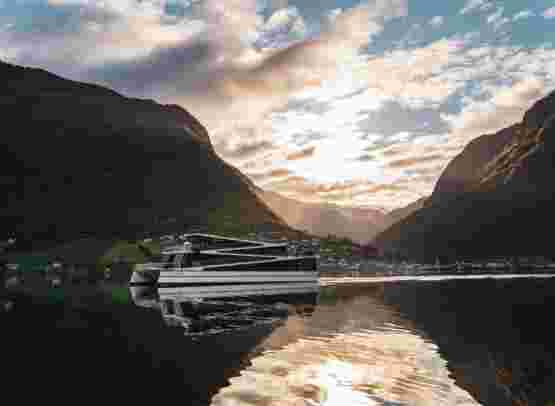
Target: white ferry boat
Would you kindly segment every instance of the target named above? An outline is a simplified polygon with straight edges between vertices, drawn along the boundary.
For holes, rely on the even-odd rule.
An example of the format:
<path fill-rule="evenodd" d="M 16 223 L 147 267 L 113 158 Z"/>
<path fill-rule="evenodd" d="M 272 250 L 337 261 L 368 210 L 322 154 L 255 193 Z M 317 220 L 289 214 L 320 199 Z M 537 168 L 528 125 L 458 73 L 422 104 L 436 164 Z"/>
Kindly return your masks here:
<path fill-rule="evenodd" d="M 288 243 L 272 243 L 237 239 L 207 234 L 184 234 L 182 243 L 163 249 L 161 261 L 139 264 L 135 267 L 130 280 L 130 285 L 169 285 L 173 286 L 233 284 L 288 283 L 294 282 L 301 283 L 314 282 L 318 281 L 317 257 L 313 255 L 301 256 L 288 256 Z"/>

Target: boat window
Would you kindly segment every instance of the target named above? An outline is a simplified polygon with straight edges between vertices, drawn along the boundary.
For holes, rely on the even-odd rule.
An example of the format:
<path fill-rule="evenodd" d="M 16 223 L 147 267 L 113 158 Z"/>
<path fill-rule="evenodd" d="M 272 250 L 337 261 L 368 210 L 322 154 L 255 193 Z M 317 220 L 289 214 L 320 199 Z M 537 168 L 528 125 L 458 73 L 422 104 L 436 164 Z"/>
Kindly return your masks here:
<path fill-rule="evenodd" d="M 167 268 L 171 268 L 173 265 L 173 261 L 174 255 L 168 255 L 166 259 L 165 261 L 164 259 L 164 266 Z"/>
<path fill-rule="evenodd" d="M 174 266 L 178 268 L 182 266 L 182 264 L 183 254 L 176 254 L 173 261 Z"/>

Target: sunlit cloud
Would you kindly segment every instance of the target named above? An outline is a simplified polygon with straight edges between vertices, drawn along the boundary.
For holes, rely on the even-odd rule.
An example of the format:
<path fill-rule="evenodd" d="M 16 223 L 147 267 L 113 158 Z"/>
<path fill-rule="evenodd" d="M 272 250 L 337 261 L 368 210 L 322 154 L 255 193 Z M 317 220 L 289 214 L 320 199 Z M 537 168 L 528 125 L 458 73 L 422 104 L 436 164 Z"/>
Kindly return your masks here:
<path fill-rule="evenodd" d="M 290 170 L 282 168 L 279 168 L 268 171 L 260 173 L 249 173 L 249 177 L 255 181 L 272 181 L 276 179 L 291 176 L 294 174 Z"/>
<path fill-rule="evenodd" d="M 522 20 L 536 15 L 532 10 L 528 9 L 524 10 L 523 10 L 515 14 L 512 19 L 514 21 Z"/>
<path fill-rule="evenodd" d="M 313 156 L 317 147 L 313 146 L 294 152 L 293 152 L 287 155 L 286 159 L 289 161 L 294 161 L 296 160 L 308 158 Z"/>
<path fill-rule="evenodd" d="M 492 25 L 495 31 L 499 30 L 502 26 L 510 21 L 511 20 L 507 17 L 503 17 L 504 9 L 503 7 L 499 7 L 495 12 L 487 17 L 487 23 Z"/>
<path fill-rule="evenodd" d="M 442 25 L 444 21 L 444 17 L 442 16 L 436 16 L 431 19 L 430 18 L 429 24 L 436 28 Z"/>
<path fill-rule="evenodd" d="M 460 14 L 467 14 L 476 11 L 485 11 L 489 10 L 494 7 L 494 3 L 493 1 L 485 0 L 467 0 L 464 7 L 460 10 Z"/>
<path fill-rule="evenodd" d="M 542 16 L 546 19 L 551 19 L 555 18 L 555 7 L 553 7 L 546 9 L 542 14 Z"/>

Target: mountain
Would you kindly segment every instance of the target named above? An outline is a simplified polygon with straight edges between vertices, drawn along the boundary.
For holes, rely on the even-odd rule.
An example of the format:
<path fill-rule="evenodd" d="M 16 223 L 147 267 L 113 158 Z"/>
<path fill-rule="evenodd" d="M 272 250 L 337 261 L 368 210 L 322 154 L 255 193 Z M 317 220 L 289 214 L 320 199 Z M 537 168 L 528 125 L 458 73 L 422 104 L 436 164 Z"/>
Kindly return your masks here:
<path fill-rule="evenodd" d="M 549 236 L 554 228 L 553 206 L 555 195 L 555 184 L 552 180 L 555 175 L 554 159 L 555 155 L 555 91 L 533 105 L 525 114 L 522 121 L 495 134 L 482 136 L 468 145 L 443 173 L 428 203 L 422 208 L 379 235 L 376 241 L 381 250 L 397 252 L 404 256 L 430 262 L 437 257 L 448 259 L 489 257 L 496 256 L 555 256 Z"/>
<path fill-rule="evenodd" d="M 423 197 L 405 206 L 391 211 L 386 214 L 385 221 L 380 231 L 381 232 L 386 230 L 393 225 L 402 220 L 410 215 L 414 212 L 420 209 L 426 205 L 430 197 Z M 376 236 L 380 234 L 376 234 L 375 238 Z"/>
<path fill-rule="evenodd" d="M 151 100 L 128 98 L 104 87 L 67 80 L 42 70 L 0 63 L 0 106 L 3 130 L 1 156 L 3 169 L 0 179 L 3 201 L 0 217 L 5 237 L 16 236 L 18 243 L 28 248 L 86 237 L 133 237 L 138 233 L 183 231 L 184 227 L 195 225 L 205 226 L 213 230 L 226 224 L 239 229 L 264 224 L 286 232 L 291 231 L 256 195 L 240 172 L 220 159 L 213 149 L 206 129 L 187 111 L 177 105 L 161 105 Z"/>
<path fill-rule="evenodd" d="M 429 199 L 427 200 L 426 205 L 443 202 L 456 197 L 465 192 L 470 191 L 478 185 L 482 176 L 484 175 L 485 166 L 496 156 L 503 150 L 512 139 L 515 131 L 518 126 L 516 125 L 502 130 L 497 133 L 483 135 L 471 141 L 465 148 L 463 152 L 455 157 L 447 166 L 437 182 L 433 192 Z"/>
<path fill-rule="evenodd" d="M 348 238 L 356 242 L 369 242 L 375 234 L 384 229 L 384 223 L 387 217 L 378 209 L 343 207 L 329 204 L 307 203 L 288 198 L 277 193 L 257 188 L 257 195 L 290 226 L 300 230 L 306 230 L 310 234 L 322 237 L 330 235 L 343 238 Z"/>

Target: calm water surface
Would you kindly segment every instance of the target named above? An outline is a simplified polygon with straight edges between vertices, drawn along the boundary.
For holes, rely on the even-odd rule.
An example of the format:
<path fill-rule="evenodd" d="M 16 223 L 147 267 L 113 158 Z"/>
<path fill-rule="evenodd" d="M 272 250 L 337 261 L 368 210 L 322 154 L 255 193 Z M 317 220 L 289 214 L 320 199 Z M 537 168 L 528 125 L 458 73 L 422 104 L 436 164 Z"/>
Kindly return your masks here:
<path fill-rule="evenodd" d="M 149 403 L 178 399 L 182 404 L 223 406 L 258 405 L 555 405 L 555 338 L 550 328 L 555 297 L 554 279 L 524 279 L 482 280 L 401 281 L 337 286 L 277 285 L 262 289 L 250 286 L 227 288 L 130 289 L 116 284 L 77 285 L 49 288 L 9 289 L 3 293 L 2 327 L 6 394 L 13 391 L 22 402 L 33 397 L 63 401 L 103 401 L 121 399 L 129 403 Z"/>

